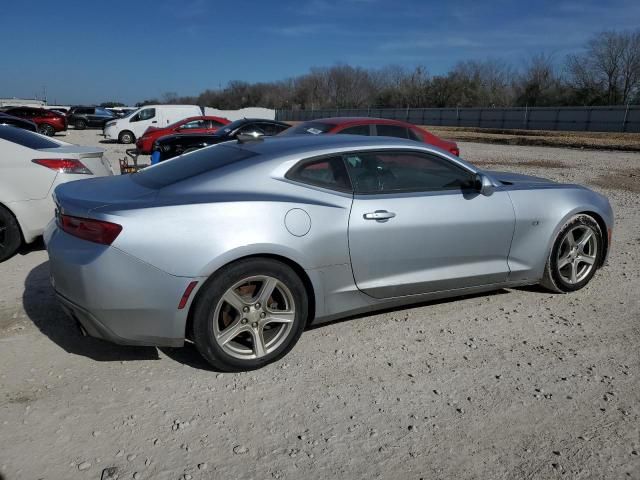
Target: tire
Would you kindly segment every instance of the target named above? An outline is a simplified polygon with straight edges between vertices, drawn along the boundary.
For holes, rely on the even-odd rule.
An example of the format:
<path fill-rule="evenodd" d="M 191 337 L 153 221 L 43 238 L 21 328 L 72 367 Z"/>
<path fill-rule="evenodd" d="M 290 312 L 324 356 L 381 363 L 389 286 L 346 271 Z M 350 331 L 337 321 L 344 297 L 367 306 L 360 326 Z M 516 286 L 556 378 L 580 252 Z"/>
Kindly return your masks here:
<path fill-rule="evenodd" d="M 74 124 L 75 129 L 79 130 L 83 130 L 86 129 L 87 125 L 87 123 L 85 120 L 79 119 L 75 121 Z"/>
<path fill-rule="evenodd" d="M 22 240 L 20 228 L 13 214 L 4 207 L 0 206 L 0 262 L 6 260 L 14 255 L 22 243 Z"/>
<path fill-rule="evenodd" d="M 280 359 L 293 348 L 305 328 L 308 312 L 308 299 L 303 283 L 294 271 L 283 263 L 271 259 L 251 258 L 236 262 L 221 269 L 203 286 L 196 299 L 193 311 L 193 340 L 200 354 L 216 369 L 222 371 L 245 371 L 257 369 Z"/>
<path fill-rule="evenodd" d="M 120 133 L 118 137 L 119 142 L 125 144 L 130 144 L 135 142 L 135 136 L 131 131 L 127 131 L 125 130 Z"/>
<path fill-rule="evenodd" d="M 44 135 L 48 136 L 52 136 L 55 134 L 55 130 L 52 126 L 47 124 L 43 124 L 38 127 L 38 132 Z"/>
<path fill-rule="evenodd" d="M 560 230 L 555 240 L 546 264 L 544 275 L 540 285 L 554 292 L 565 293 L 576 291 L 586 286 L 593 277 L 596 271 L 602 263 L 604 252 L 604 242 L 602 232 L 600 227 L 593 217 L 586 214 L 580 214 L 571 218 Z"/>

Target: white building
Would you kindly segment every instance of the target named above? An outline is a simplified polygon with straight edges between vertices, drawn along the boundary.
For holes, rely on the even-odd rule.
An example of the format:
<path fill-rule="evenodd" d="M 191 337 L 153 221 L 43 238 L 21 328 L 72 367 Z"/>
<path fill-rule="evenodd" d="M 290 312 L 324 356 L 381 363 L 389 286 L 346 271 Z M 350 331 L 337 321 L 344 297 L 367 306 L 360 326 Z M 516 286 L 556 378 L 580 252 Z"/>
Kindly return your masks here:
<path fill-rule="evenodd" d="M 26 106 L 33 107 L 37 108 L 46 106 L 46 101 L 34 99 L 23 99 L 13 97 L 15 98 L 0 98 L 0 107 Z"/>

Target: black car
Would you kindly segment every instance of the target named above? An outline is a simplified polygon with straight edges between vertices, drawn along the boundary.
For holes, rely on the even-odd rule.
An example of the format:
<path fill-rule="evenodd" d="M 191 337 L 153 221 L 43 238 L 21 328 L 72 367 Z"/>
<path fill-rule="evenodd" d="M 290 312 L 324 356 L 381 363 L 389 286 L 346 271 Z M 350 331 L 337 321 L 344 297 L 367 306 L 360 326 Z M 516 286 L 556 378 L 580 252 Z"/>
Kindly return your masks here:
<path fill-rule="evenodd" d="M 70 110 L 67 115 L 69 125 L 73 125 L 77 129 L 81 130 L 88 127 L 103 128 L 106 122 L 118 118 L 104 108 L 100 107 L 73 106 Z"/>
<path fill-rule="evenodd" d="M 31 131 L 36 132 L 38 131 L 38 127 L 34 122 L 21 118 L 10 115 L 0 112 L 0 126 L 7 125 Z"/>
<path fill-rule="evenodd" d="M 290 125 L 280 121 L 261 119 L 241 119 L 233 122 L 222 127 L 212 134 L 180 134 L 168 135 L 160 138 L 154 142 L 152 150 L 151 162 L 154 164 L 197 149 L 227 141 L 236 139 L 239 135 L 249 135 L 254 137 L 263 136 L 271 136 L 276 135 L 290 127 Z"/>

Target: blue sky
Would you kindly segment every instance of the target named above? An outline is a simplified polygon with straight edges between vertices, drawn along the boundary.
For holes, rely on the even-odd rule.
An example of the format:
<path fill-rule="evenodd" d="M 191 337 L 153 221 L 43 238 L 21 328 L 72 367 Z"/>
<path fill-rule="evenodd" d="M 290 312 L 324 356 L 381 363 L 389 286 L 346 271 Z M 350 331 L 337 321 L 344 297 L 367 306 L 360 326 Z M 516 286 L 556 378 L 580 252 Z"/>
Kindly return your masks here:
<path fill-rule="evenodd" d="M 345 63 L 373 68 L 391 64 L 409 66 L 424 65 L 431 74 L 444 73 L 459 60 L 501 58 L 518 66 L 537 51 L 551 54 L 559 61 L 582 46 L 593 33 L 608 29 L 631 29 L 640 27 L 640 2 L 636 0 L 475 1 L 363 0 L 246 0 L 242 1 L 174 0 L 120 0 L 98 1 L 76 0 L 3 0 L 0 8 L 3 34 L 0 46 L 0 97 L 35 97 L 46 87 L 49 103 L 98 103 L 109 100 L 131 103 L 172 91 L 184 96 L 223 86 L 230 80 L 261 81 L 276 80 L 304 73 L 311 67 Z"/>

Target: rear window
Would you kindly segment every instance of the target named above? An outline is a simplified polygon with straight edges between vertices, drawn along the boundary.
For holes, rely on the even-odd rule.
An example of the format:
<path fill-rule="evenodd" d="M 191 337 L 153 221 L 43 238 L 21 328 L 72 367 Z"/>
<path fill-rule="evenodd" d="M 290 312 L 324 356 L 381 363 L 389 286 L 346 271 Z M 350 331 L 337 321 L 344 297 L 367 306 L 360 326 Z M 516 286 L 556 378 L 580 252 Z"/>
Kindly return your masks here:
<path fill-rule="evenodd" d="M 159 189 L 199 175 L 254 156 L 256 153 L 230 146 L 219 145 L 214 147 L 196 151 L 183 156 L 172 159 L 141 171 L 133 175 L 134 180 L 145 187 Z"/>
<path fill-rule="evenodd" d="M 325 133 L 332 129 L 335 125 L 334 124 L 318 122 L 306 122 L 290 128 L 286 131 L 285 135 L 292 134 L 311 134 L 316 135 Z"/>
<path fill-rule="evenodd" d="M 27 130 L 8 126 L 0 125 L 0 138 L 20 145 L 27 148 L 36 149 L 58 148 L 61 145 L 43 136 Z"/>

